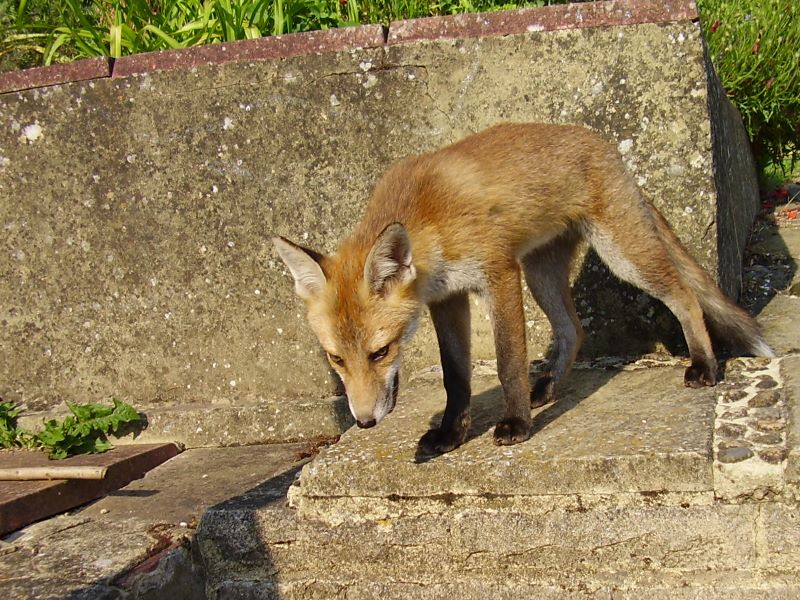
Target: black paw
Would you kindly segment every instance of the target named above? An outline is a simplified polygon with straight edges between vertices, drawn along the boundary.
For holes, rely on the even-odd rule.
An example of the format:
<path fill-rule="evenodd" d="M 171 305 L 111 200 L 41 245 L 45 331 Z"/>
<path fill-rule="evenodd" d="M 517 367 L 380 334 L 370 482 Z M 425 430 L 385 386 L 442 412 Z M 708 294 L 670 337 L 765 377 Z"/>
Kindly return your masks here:
<path fill-rule="evenodd" d="M 716 385 L 717 379 L 716 366 L 705 363 L 697 363 L 693 362 L 685 371 L 684 382 L 686 387 L 697 388 Z"/>
<path fill-rule="evenodd" d="M 531 426 L 529 422 L 519 417 L 510 417 L 502 420 L 496 425 L 494 433 L 494 443 L 497 445 L 513 445 L 527 440 L 530 436 L 530 432 Z"/>
<path fill-rule="evenodd" d="M 534 384 L 530 395 L 532 409 L 543 406 L 555 400 L 555 382 L 550 375 L 541 375 Z"/>
<path fill-rule="evenodd" d="M 466 437 L 467 429 L 463 428 L 442 430 L 437 428 L 427 431 L 420 439 L 418 445 L 418 454 L 429 455 L 436 455 L 446 453 L 451 451 L 462 445 Z"/>

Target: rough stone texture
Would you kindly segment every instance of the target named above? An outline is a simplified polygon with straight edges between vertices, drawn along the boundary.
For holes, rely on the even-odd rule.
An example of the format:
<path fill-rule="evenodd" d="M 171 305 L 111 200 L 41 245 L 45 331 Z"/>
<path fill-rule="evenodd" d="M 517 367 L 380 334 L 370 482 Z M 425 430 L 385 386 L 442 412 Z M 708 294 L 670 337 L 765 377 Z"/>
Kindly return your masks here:
<path fill-rule="evenodd" d="M 681 22 L 518 33 L 513 35 L 426 41 L 256 61 L 244 50 L 237 61 L 212 65 L 203 57 L 190 69 L 148 72 L 170 62 L 163 55 L 145 75 L 67 84 L 3 95 L 0 107 L 0 221 L 5 235 L 0 243 L 0 325 L 2 329 L 1 397 L 43 411 L 62 399 L 93 400 L 117 396 L 138 405 L 158 402 L 182 406 L 255 404 L 273 400 L 326 398 L 338 388 L 321 358 L 286 273 L 269 244 L 269 234 L 282 234 L 330 252 L 358 218 L 371 186 L 391 160 L 437 147 L 502 120 L 581 123 L 593 127 L 618 146 L 629 169 L 703 264 L 715 273 L 718 257 L 717 209 L 708 103 L 709 87 L 697 22 Z M 613 283 L 604 267 L 591 260 L 576 270 L 579 312 L 589 332 L 586 353 L 647 351 L 677 333 L 676 323 L 640 292 Z M 439 362 L 431 327 L 426 323 L 406 358 L 407 373 Z M 474 357 L 491 358 L 494 352 L 486 312 L 480 305 L 474 316 Z M 528 299 L 528 321 L 533 357 L 543 353 L 550 329 Z M 330 50 L 319 40 L 313 48 Z"/>
<path fill-rule="evenodd" d="M 753 221 L 759 209 L 759 202 L 753 201 L 759 197 L 756 165 L 750 148 L 748 135 L 739 112 L 729 100 L 706 51 L 706 64 L 709 75 L 708 84 L 708 98 L 713 152 L 716 159 L 713 166 L 714 178 L 717 194 L 717 233 L 718 267 L 721 287 L 733 298 L 738 298 L 742 287 L 742 258 Z"/>
<path fill-rule="evenodd" d="M 312 444 L 189 450 L 116 493 L 76 513 L 32 526 L 0 542 L 0 584 L 7 597 L 148 599 L 257 598 L 461 598 L 656 598 L 794 598 L 800 593 L 797 506 L 790 489 L 765 488 L 758 470 L 748 489 L 742 472 L 739 487 L 753 492 L 723 495 L 718 488 L 715 432 L 726 418 L 717 415 L 739 402 L 747 412 L 758 383 L 772 378 L 781 397 L 771 408 L 783 405 L 796 357 L 729 360 L 717 390 L 684 390 L 681 361 L 650 358 L 632 363 L 608 360 L 577 368 L 558 405 L 537 410 L 538 430 L 532 439 L 511 449 L 494 447 L 488 440 L 496 412 L 490 363 L 476 364 L 475 436 L 454 454 L 415 464 L 413 436 L 425 429 L 443 400 L 435 370 L 412 381 L 395 412 L 375 429 L 349 431 L 340 442 L 302 466 L 315 449 Z M 503 473 L 528 478 L 517 484 Z M 761 460 L 754 457 L 732 466 Z"/>
<path fill-rule="evenodd" d="M 434 376 L 418 378 L 400 406 L 375 429 L 350 431 L 303 468 L 301 477 L 287 489 L 288 508 L 264 488 L 241 500 L 234 499 L 205 513 L 198 531 L 197 550 L 205 559 L 208 598 L 423 598 L 458 597 L 634 598 L 793 598 L 798 592 L 796 501 L 780 482 L 782 467 L 765 478 L 761 459 L 755 455 L 733 465 L 724 464 L 711 449 L 709 435 L 730 417 L 712 416 L 742 405 L 743 434 L 750 434 L 750 399 L 760 394 L 758 383 L 772 379 L 780 397 L 771 408 L 784 406 L 783 360 L 729 359 L 719 390 L 676 390 L 671 384 L 680 383 L 680 368 L 650 359 L 612 370 L 578 369 L 559 403 L 546 420 L 529 441 L 512 448 L 495 448 L 488 439 L 493 396 L 480 374 L 476 379 L 476 424 L 472 439 L 453 453 L 422 463 L 414 461 L 414 440 L 428 425 L 432 405 L 437 405 Z M 726 467 L 741 467 L 733 494 Z M 688 455 L 704 466 L 688 468 L 674 458 Z M 591 456 L 605 458 L 593 471 L 584 469 Z M 782 444 L 783 438 L 748 443 Z"/>
<path fill-rule="evenodd" d="M 795 484 L 800 483 L 800 357 L 795 356 L 785 358 L 782 363 L 782 373 L 785 378 L 789 425 L 787 433 L 788 461 L 786 468 L 786 479 Z"/>
<path fill-rule="evenodd" d="M 304 519 L 276 503 L 261 503 L 256 511 L 233 500 L 222 509 L 207 512 L 198 531 L 198 551 L 207 559 L 207 589 L 210 598 L 313 598 L 339 595 L 358 598 L 423 598 L 450 597 L 446 591 L 458 589 L 463 598 L 506 597 L 523 592 L 539 597 L 574 597 L 713 598 L 728 586 L 739 590 L 730 597 L 788 597 L 797 590 L 796 567 L 784 561 L 785 579 L 770 570 L 776 562 L 763 556 L 768 527 L 776 525 L 761 518 L 758 505 L 730 506 L 662 506 L 658 504 L 626 509 L 595 508 L 589 505 L 567 510 L 558 506 L 536 515 L 521 511 L 453 508 L 442 513 L 374 519 L 331 526 Z M 795 544 L 789 535 L 782 536 L 775 546 L 788 553 Z"/>
<path fill-rule="evenodd" d="M 800 337 L 797 333 L 795 324 L 800 310 L 800 297 L 797 293 L 797 289 L 800 284 L 800 271 L 797 267 L 800 254 L 800 224 L 796 221 L 785 221 L 779 226 L 760 233 L 748 249 L 756 264 L 749 267 L 745 272 L 748 284 L 761 292 L 765 298 L 755 306 L 760 309 L 759 320 L 773 348 L 779 354 L 795 354 L 800 352 Z"/>
<path fill-rule="evenodd" d="M 243 503 L 253 489 L 277 489 L 279 497 L 293 473 L 309 453 L 308 443 L 259 447 L 195 450 L 187 451 L 150 472 L 143 478 L 75 513 L 50 519 L 23 529 L 0 542 L 0 588 L 5 598 L 82 599 L 199 600 L 204 598 L 203 565 L 192 557 L 191 543 L 194 531 L 204 510 L 235 494 Z M 281 485 L 269 487 L 274 479 Z"/>
<path fill-rule="evenodd" d="M 782 494 L 785 490 L 785 459 L 788 452 L 785 431 L 789 417 L 782 374 L 782 361 L 767 361 L 763 359 L 739 359 L 729 360 L 726 366 L 726 381 L 719 386 L 723 390 L 716 408 L 714 488 L 716 497 L 729 500 L 739 497 L 763 497 L 769 494 Z M 765 394 L 770 394 L 771 405 L 766 407 L 762 405 Z M 769 391 L 765 391 L 765 384 L 769 385 Z"/>
<path fill-rule="evenodd" d="M 324 451 L 303 473 L 301 489 L 303 504 L 344 496 L 376 498 L 461 495 L 468 496 L 533 496 L 550 494 L 696 491 L 711 490 L 713 481 L 710 465 L 714 391 L 684 389 L 681 368 L 644 369 L 627 372 L 576 370 L 557 404 L 536 411 L 532 437 L 527 443 L 498 449 L 491 438 L 494 424 L 503 414 L 502 398 L 495 377 L 473 380 L 473 423 L 467 443 L 451 453 L 430 459 L 416 457 L 418 438 L 440 417 L 445 397 L 440 383 L 407 391 L 396 410 L 378 427 L 367 431 L 351 430 L 344 434 L 340 442 Z M 662 404 L 669 403 L 670 411 L 658 411 Z M 642 394 L 643 389 L 659 391 Z"/>

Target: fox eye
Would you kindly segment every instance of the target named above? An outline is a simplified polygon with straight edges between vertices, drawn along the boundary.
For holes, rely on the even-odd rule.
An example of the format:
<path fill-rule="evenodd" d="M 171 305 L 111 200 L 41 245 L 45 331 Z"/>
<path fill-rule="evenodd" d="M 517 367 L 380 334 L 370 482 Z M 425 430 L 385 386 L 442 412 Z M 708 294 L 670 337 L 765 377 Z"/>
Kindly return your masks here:
<path fill-rule="evenodd" d="M 332 354 L 328 353 L 328 356 L 329 360 L 339 366 L 344 366 L 344 360 L 339 356 Z"/>
<path fill-rule="evenodd" d="M 372 353 L 369 356 L 370 361 L 377 362 L 381 360 L 386 357 L 387 353 L 388 353 L 389 345 L 387 345 Z"/>

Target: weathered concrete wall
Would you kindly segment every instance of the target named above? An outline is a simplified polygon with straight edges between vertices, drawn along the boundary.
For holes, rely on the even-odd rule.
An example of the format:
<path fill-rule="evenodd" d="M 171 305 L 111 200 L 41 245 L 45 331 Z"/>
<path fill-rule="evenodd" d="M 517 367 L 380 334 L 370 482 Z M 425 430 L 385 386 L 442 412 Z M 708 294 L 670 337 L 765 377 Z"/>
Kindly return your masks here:
<path fill-rule="evenodd" d="M 327 396 L 337 389 L 308 330 L 290 281 L 268 240 L 277 233 L 330 252 L 359 217 L 372 185 L 389 163 L 405 155 L 432 149 L 500 121 L 541 121 L 585 124 L 599 131 L 615 144 L 646 194 L 660 207 L 700 262 L 715 273 L 721 256 L 709 106 L 709 81 L 693 2 L 610 2 L 395 24 L 386 43 L 379 27 L 293 36 L 118 60 L 110 77 L 102 77 L 103 61 L 90 63 L 97 79 L 57 83 L 40 72 L 5 80 L 7 93 L 0 95 L 0 280 L 0 397 L 44 409 L 60 399 L 90 400 L 115 396 L 138 402 L 242 404 L 267 399 Z M 644 351 L 676 323 L 659 315 L 637 290 L 609 284 L 609 275 L 590 261 L 581 273 L 578 308 L 589 330 L 588 351 Z M 406 372 L 439 362 L 432 332 L 426 325 L 408 355 Z M 485 313 L 475 311 L 475 358 L 492 358 L 493 347 Z M 543 352 L 549 329 L 542 316 L 528 307 L 532 357 Z M 724 282 L 738 280 L 739 264 L 725 263 Z M 46 77 L 47 87 L 31 87 L 36 77 Z"/>

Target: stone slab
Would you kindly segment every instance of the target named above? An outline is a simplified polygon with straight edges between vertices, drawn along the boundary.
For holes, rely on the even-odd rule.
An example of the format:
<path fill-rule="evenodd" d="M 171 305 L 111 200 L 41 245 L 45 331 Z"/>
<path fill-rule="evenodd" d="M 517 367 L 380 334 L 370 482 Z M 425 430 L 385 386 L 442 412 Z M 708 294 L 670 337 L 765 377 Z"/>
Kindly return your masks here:
<path fill-rule="evenodd" d="M 578 370 L 574 372 L 556 404 L 535 411 L 532 439 L 518 445 L 498 449 L 492 442 L 492 426 L 502 413 L 500 389 L 494 378 L 477 378 L 473 383 L 473 424 L 466 443 L 455 451 L 429 460 L 417 456 L 417 441 L 443 411 L 444 393 L 437 384 L 402 391 L 395 412 L 371 430 L 351 430 L 304 469 L 300 489 L 301 499 L 352 497 L 386 498 L 394 496 L 404 498 L 456 495 L 487 496 L 684 491 L 701 491 L 713 489 L 711 435 L 713 428 L 715 390 L 690 390 L 683 387 L 681 366 L 623 371 Z"/>
<path fill-rule="evenodd" d="M 787 481 L 796 484 L 800 484 L 800 357 L 794 356 L 782 359 L 781 369 L 785 382 L 785 390 L 789 414 L 788 419 L 788 429 L 786 433 L 788 454 L 785 475 Z"/>
<path fill-rule="evenodd" d="M 105 478 L 100 480 L 4 481 L 0 489 L 0 535 L 6 534 L 38 520 L 43 519 L 89 502 L 120 488 L 141 477 L 148 471 L 180 453 L 180 448 L 172 443 L 159 444 L 140 444 L 116 447 L 103 454 L 74 456 L 57 462 L 58 466 L 99 466 L 108 468 Z M 0 467 L 9 468 L 46 466 L 53 464 L 44 452 L 24 451 L 1 451 L 0 456 Z"/>
<path fill-rule="evenodd" d="M 199 600 L 205 596 L 201 567 L 193 563 L 190 547 L 195 528 L 202 512 L 232 496 L 247 498 L 253 488 L 270 487 L 270 480 L 285 481 L 287 472 L 291 475 L 313 450 L 305 443 L 258 447 L 188 450 L 151 471 L 144 477 L 78 512 L 49 519 L 27 527 L 0 541 L 0 588 L 6 598 L 71 599 L 75 600 L 122 599 L 158 600 L 164 598 Z M 277 486 L 283 494 L 287 484 Z"/>
<path fill-rule="evenodd" d="M 149 73 L 154 71 L 187 70 L 201 66 L 214 65 L 222 65 L 234 62 L 248 62 L 281 59 L 310 54 L 379 47 L 384 43 L 383 27 L 379 25 L 358 26 L 265 37 L 190 48 L 139 54 L 123 57 L 115 61 L 111 76 L 117 78 Z"/>
<path fill-rule="evenodd" d="M 38 88 L 48 87 L 70 82 L 85 81 L 109 77 L 111 73 L 111 67 L 110 60 L 106 57 L 97 57 L 68 63 L 44 67 L 40 67 L 4 73 L 0 73 L 0 94 Z"/>
<path fill-rule="evenodd" d="M 424 40 L 492 36 L 562 30 L 694 20 L 698 15 L 695 3 L 691 0 L 666 1 L 662 0 L 613 0 L 602 2 L 590 2 L 525 9 L 473 14 L 462 14 L 394 21 L 389 24 L 387 43 L 391 44 L 415 42 Z"/>
<path fill-rule="evenodd" d="M 800 297 L 787 294 L 776 294 L 759 314 L 758 319 L 763 331 L 765 338 L 778 355 L 797 354 L 800 350 L 800 337 L 797 330 L 796 323 L 800 314 Z"/>
<path fill-rule="evenodd" d="M 344 585 L 335 580 L 317 578 L 310 580 L 271 582 L 245 581 L 226 582 L 214 590 L 215 597 L 231 600 L 246 600 L 276 598 L 288 600 L 304 600 L 314 598 L 331 598 L 346 592 L 348 599 L 363 600 L 379 598 L 387 600 L 439 600 L 443 598 L 516 600 L 523 597 L 550 600 L 717 600 L 721 597 L 732 600 L 794 600 L 800 592 L 800 586 L 792 582 L 769 583 L 749 581 L 742 583 L 726 581 L 715 581 L 703 586 L 680 580 L 655 584 L 651 587 L 620 588 L 614 581 L 604 584 L 580 580 L 565 582 L 560 585 L 521 581 L 489 581 L 479 578 L 462 577 L 450 582 L 419 583 L 411 581 L 382 580 L 359 581 Z"/>

